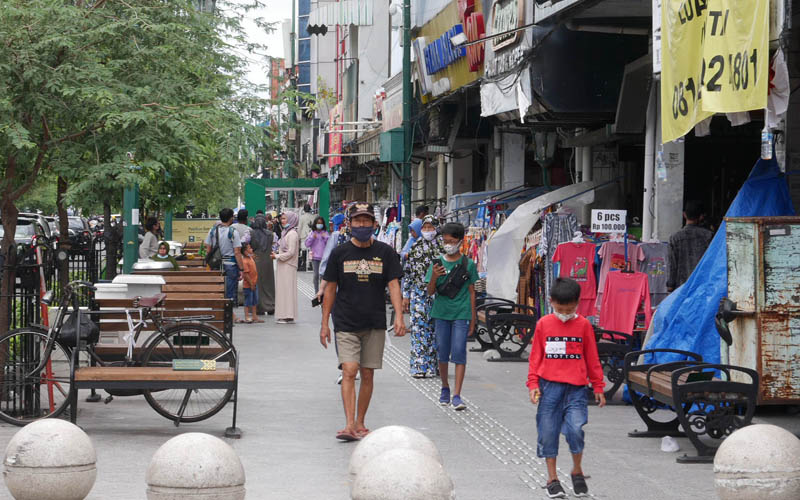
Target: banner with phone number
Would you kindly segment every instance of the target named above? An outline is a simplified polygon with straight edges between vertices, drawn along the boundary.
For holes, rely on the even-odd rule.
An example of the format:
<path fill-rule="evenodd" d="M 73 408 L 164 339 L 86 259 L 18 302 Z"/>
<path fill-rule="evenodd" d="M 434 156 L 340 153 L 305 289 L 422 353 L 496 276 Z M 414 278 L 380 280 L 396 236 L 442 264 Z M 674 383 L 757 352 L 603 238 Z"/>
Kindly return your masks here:
<path fill-rule="evenodd" d="M 661 90 L 662 142 L 670 142 L 688 133 L 694 125 L 717 112 L 724 113 L 766 108 L 769 76 L 768 70 L 769 0 L 663 0 L 662 5 L 662 67 Z"/>

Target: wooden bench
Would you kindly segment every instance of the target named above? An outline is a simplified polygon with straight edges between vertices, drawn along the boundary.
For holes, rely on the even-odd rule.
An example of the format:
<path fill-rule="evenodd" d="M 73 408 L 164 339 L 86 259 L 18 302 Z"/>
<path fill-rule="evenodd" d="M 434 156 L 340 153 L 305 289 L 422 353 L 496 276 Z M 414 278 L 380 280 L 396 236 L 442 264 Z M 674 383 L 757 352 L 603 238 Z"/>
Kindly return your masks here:
<path fill-rule="evenodd" d="M 505 299 L 489 297 L 476 299 L 476 326 L 475 339 L 481 347 L 470 350 L 474 352 L 482 352 L 494 348 L 488 330 L 488 316 L 499 311 L 506 312 L 512 312 L 514 303 L 513 301 Z"/>
<path fill-rule="evenodd" d="M 167 294 L 163 307 L 154 309 L 154 313 L 158 312 L 164 320 L 173 317 L 208 316 L 212 317 L 204 322 L 224 333 L 233 342 L 233 306 L 230 300 L 223 298 L 209 298 L 205 296 L 186 297 L 191 294 Z M 104 314 L 100 319 L 99 325 L 101 333 L 106 332 L 129 332 L 126 314 Z M 92 310 L 133 308 L 134 299 L 94 299 L 92 306 Z M 153 331 L 153 324 L 148 324 L 143 331 Z M 133 315 L 133 319 L 138 319 L 138 315 Z M 145 338 L 140 337 L 140 341 L 144 342 Z"/>
<path fill-rule="evenodd" d="M 132 390 L 155 391 L 174 389 L 187 391 L 187 399 L 191 391 L 202 389 L 220 389 L 233 391 L 233 407 L 232 424 L 225 432 L 225 436 L 231 438 L 241 438 L 241 431 L 236 427 L 238 390 L 238 366 L 211 371 L 177 371 L 169 367 L 149 367 L 133 366 L 129 367 L 111 366 L 78 366 L 78 348 L 73 353 L 71 368 L 71 386 L 70 419 L 73 424 L 77 422 L 78 389 Z M 174 420 L 175 427 L 181 423 L 180 416 Z"/>
<path fill-rule="evenodd" d="M 624 357 L 635 348 L 637 340 L 633 335 L 622 332 L 608 330 L 594 327 L 595 336 L 598 353 L 602 369 L 607 382 L 606 389 L 604 392 L 607 401 L 610 402 L 625 380 L 624 367 Z"/>
<path fill-rule="evenodd" d="M 747 368 L 729 365 L 705 363 L 700 355 L 690 352 L 672 349 L 650 349 L 631 352 L 625 355 L 624 374 L 635 409 L 647 426 L 647 431 L 629 433 L 629 437 L 657 437 L 672 436 L 687 437 L 697 450 L 697 456 L 685 455 L 677 458 L 678 463 L 711 463 L 721 441 L 735 430 L 750 424 L 756 407 L 758 384 L 758 372 Z M 664 363 L 648 363 L 645 359 L 659 353 L 685 359 Z M 660 409 L 676 415 L 671 420 L 665 421 L 656 420 L 651 416 Z"/>

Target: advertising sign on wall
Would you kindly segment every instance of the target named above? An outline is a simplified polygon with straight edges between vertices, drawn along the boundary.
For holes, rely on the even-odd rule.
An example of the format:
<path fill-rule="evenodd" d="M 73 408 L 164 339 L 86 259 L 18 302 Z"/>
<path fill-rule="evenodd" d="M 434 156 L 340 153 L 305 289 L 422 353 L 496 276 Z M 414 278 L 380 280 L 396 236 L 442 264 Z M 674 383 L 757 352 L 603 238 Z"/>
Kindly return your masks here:
<path fill-rule="evenodd" d="M 173 219 L 172 226 L 172 240 L 184 243 L 191 242 L 203 242 L 211 229 L 219 219 L 200 219 L 194 218 L 192 219 Z"/>
<path fill-rule="evenodd" d="M 662 78 L 661 93 L 662 115 L 662 143 L 672 141 L 688 133 L 695 124 L 716 113 L 738 112 L 765 108 L 767 104 L 768 68 L 769 0 L 754 0 L 746 2 L 731 0 L 662 0 Z"/>

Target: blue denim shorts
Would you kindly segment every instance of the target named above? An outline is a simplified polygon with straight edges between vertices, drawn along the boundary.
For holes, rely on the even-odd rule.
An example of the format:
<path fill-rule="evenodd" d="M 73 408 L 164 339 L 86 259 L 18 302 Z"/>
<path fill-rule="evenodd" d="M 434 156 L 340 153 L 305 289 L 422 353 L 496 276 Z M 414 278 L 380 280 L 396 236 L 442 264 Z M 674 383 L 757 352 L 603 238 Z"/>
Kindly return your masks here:
<path fill-rule="evenodd" d="M 537 455 L 541 458 L 550 458 L 557 457 L 559 444 L 559 434 L 563 433 L 569 446 L 570 452 L 574 454 L 582 453 L 584 446 L 584 432 L 582 428 L 588 421 L 587 394 L 586 387 L 540 379 L 539 384 L 541 395 L 538 405 L 536 420 L 538 436 L 537 443 Z"/>
<path fill-rule="evenodd" d="M 257 306 L 258 302 L 258 293 L 257 286 L 253 288 L 243 288 L 244 296 L 244 307 L 253 307 Z"/>
<path fill-rule="evenodd" d="M 449 320 L 435 319 L 435 334 L 438 358 L 440 363 L 444 363 L 451 362 L 457 364 L 466 364 L 466 345 L 470 322 L 469 320 Z"/>

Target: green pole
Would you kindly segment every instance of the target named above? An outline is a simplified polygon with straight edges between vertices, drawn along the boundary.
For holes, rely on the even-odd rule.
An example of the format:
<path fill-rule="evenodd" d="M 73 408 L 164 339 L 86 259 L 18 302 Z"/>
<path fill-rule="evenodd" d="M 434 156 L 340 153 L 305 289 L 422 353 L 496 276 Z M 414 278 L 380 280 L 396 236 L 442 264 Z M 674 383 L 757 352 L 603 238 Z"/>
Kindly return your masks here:
<path fill-rule="evenodd" d="M 123 273 L 128 274 L 132 272 L 134 263 L 138 260 L 138 253 L 139 243 L 138 239 L 139 217 L 139 188 L 138 183 L 131 187 L 125 188 L 123 199 L 123 218 L 124 222 L 123 237 Z M 133 225 L 134 219 L 134 209 L 136 212 L 136 220 L 137 224 Z"/>
<path fill-rule="evenodd" d="M 412 150 L 411 109 L 412 90 L 411 86 L 410 35 L 410 0 L 403 0 L 403 124 L 404 139 L 403 176 L 403 214 L 402 237 L 403 241 L 408 240 L 411 209 L 411 165 L 410 161 Z"/>
<path fill-rule="evenodd" d="M 173 210 L 167 210 L 165 216 L 164 232 L 164 236 L 165 240 L 172 240 L 172 232 L 173 214 Z"/>
<path fill-rule="evenodd" d="M 329 183 L 327 180 L 320 186 L 318 194 L 319 215 L 328 223 L 329 219 L 330 197 Z"/>
<path fill-rule="evenodd" d="M 295 72 L 295 52 L 296 34 L 295 30 L 296 16 L 296 0 L 292 0 L 292 30 L 290 35 L 291 47 L 291 57 L 290 62 L 292 70 L 291 89 L 296 92 L 297 86 L 297 75 Z M 295 145 L 297 141 L 297 131 L 295 131 L 295 141 L 289 147 L 289 157 L 288 168 L 285 168 L 286 177 L 290 178 L 294 178 L 295 152 Z M 295 125 L 295 112 L 290 105 L 289 109 L 290 115 L 290 130 L 293 130 Z M 289 208 L 294 208 L 294 191 L 289 191 L 287 203 Z M 296 100 L 293 96 L 293 99 L 296 105 Z"/>

